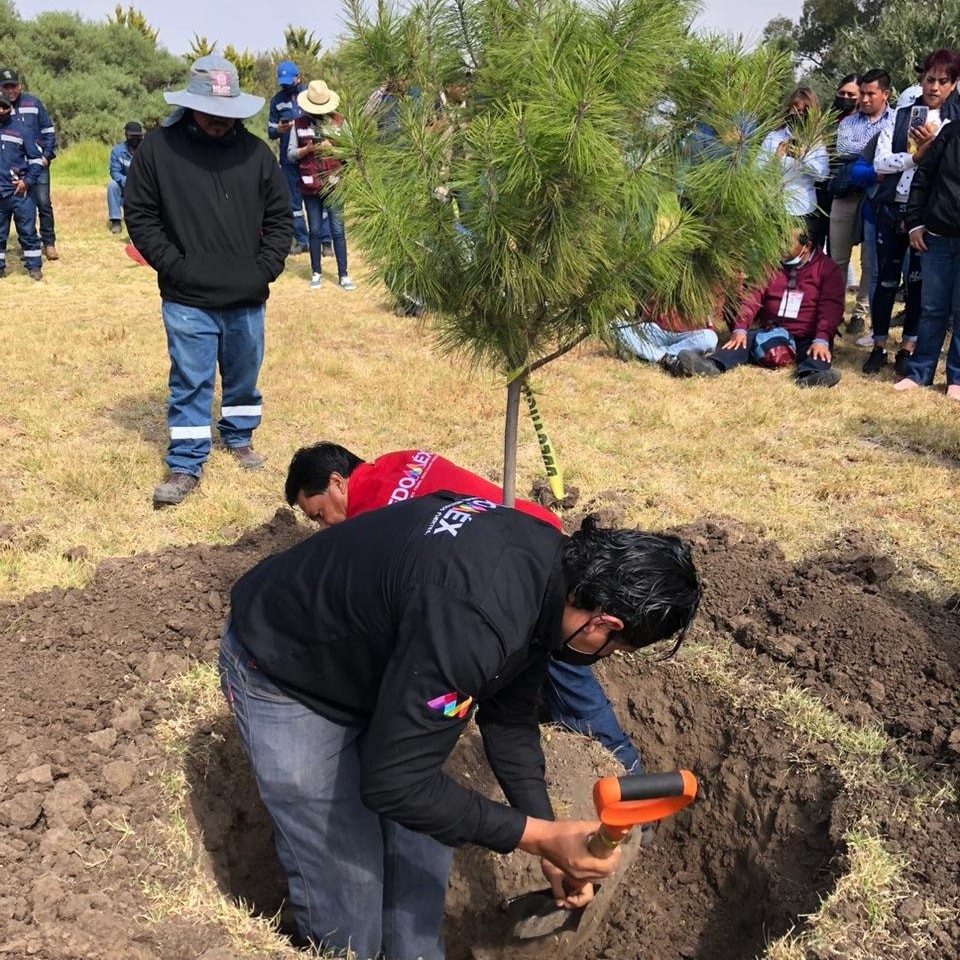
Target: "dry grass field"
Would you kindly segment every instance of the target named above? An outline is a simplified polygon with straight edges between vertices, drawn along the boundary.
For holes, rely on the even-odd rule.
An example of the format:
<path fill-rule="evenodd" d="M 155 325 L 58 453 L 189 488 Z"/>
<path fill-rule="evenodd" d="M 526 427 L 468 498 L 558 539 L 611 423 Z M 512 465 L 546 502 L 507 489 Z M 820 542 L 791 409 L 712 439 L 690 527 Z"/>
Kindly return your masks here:
<path fill-rule="evenodd" d="M 167 360 L 154 273 L 126 259 L 120 239 L 107 233 L 102 189 L 72 186 L 55 191 L 62 260 L 47 265 L 40 285 L 13 271 L 0 290 L 0 449 L 0 498 L 4 505 L 4 538 L 0 543 L 0 597 L 9 599 L 54 585 L 84 584 L 99 559 L 180 543 L 221 541 L 270 516 L 281 502 L 286 465 L 295 447 L 319 438 L 337 439 L 369 459 L 386 450 L 418 446 L 434 449 L 483 474 L 496 475 L 501 459 L 503 389 L 495 376 L 438 353 L 417 322 L 391 315 L 384 290 L 364 284 L 362 262 L 354 253 L 352 272 L 360 281 L 357 291 L 309 290 L 306 257 L 294 258 L 268 301 L 266 358 L 261 380 L 266 414 L 254 442 L 269 460 L 263 472 L 245 475 L 216 448 L 204 474 L 201 492 L 177 510 L 153 512 L 149 495 L 163 473 Z M 900 562 L 909 582 L 960 588 L 960 515 L 955 507 L 956 471 L 960 456 L 960 409 L 939 390 L 893 393 L 890 373 L 869 381 L 858 372 L 863 350 L 840 342 L 838 366 L 845 379 L 835 390 L 798 392 L 787 374 L 748 369 L 715 381 L 677 381 L 640 362 L 618 363 L 601 344 L 588 345 L 544 369 L 536 379 L 540 408 L 568 479 L 588 497 L 614 489 L 630 497 L 630 521 L 650 528 L 678 524 L 708 515 L 730 516 L 781 542 L 790 556 L 804 555 L 829 543 L 846 527 L 869 531 Z M 518 489 L 524 493 L 541 470 L 535 436 L 523 414 Z M 69 561 L 63 554 L 83 546 L 85 558 Z"/>
<path fill-rule="evenodd" d="M 830 659 L 793 674 L 776 657 L 745 660 L 723 625 L 738 622 L 736 549 L 769 540 L 779 543 L 778 577 L 854 536 L 896 566 L 891 588 L 937 607 L 960 592 L 960 511 L 955 507 L 960 446 L 960 407 L 937 389 L 895 393 L 892 371 L 870 380 L 859 373 L 865 351 L 841 340 L 836 363 L 844 378 L 835 390 L 797 390 L 789 374 L 746 369 L 711 380 L 671 380 L 655 366 L 618 361 L 604 344 L 590 343 L 539 372 L 534 383 L 542 416 L 568 480 L 587 501 L 624 507 L 628 523 L 657 530 L 717 518 L 721 528 L 748 532 L 730 539 L 730 565 L 708 523 L 699 548 L 710 556 L 710 620 L 685 660 L 664 669 L 680 689 L 707 689 L 757 729 L 776 723 L 790 742 L 785 771 L 828 770 L 847 791 L 838 846 L 837 882 L 802 932 L 779 937 L 767 947 L 767 960 L 959 956 L 934 938 L 956 914 L 955 894 L 918 886 L 925 848 L 890 847 L 888 837 L 918 830 L 933 816 L 956 825 L 956 761 L 923 764 L 889 732 L 888 713 L 858 722 L 845 689 L 836 704 L 816 694 L 816 683 L 830 676 Z M 123 239 L 107 233 L 103 188 L 54 182 L 61 260 L 47 265 L 39 285 L 14 268 L 0 284 L 0 503 L 0 599 L 18 605 L 37 591 L 86 586 L 100 561 L 193 544 L 227 544 L 271 518 L 280 505 L 287 464 L 295 447 L 322 438 L 340 441 L 365 458 L 407 446 L 433 449 L 490 478 L 499 478 L 504 388 L 496 376 L 436 351 L 428 329 L 392 314 L 386 292 L 365 280 L 362 259 L 354 250 L 350 272 L 359 288 L 350 294 L 329 283 L 309 291 L 307 258 L 292 258 L 268 303 L 263 422 L 254 445 L 268 460 L 262 472 L 244 473 L 216 446 L 197 493 L 180 507 L 155 512 L 150 494 L 163 475 L 167 358 L 154 273 L 125 257 Z M 203 665 L 164 682 L 179 710 L 152 731 L 171 763 L 167 842 L 176 837 L 184 883 L 174 891 L 143 883 L 151 924 L 172 913 L 223 925 L 228 941 L 264 955 L 294 956 L 258 920 L 257 933 L 210 880 L 192 874 L 199 843 L 186 828 L 187 777 L 176 765 L 197 764 L 195 734 L 225 719 L 212 669 Z M 518 490 L 524 496 L 543 471 L 532 426 L 521 412 Z M 628 659 L 606 677 L 629 691 Z M 157 835 L 130 839 L 155 858 Z M 642 730 L 644 716 L 630 703 L 632 730 Z M 10 615 L 10 636 L 27 622 Z M 904 902 L 917 912 L 904 920 Z"/>

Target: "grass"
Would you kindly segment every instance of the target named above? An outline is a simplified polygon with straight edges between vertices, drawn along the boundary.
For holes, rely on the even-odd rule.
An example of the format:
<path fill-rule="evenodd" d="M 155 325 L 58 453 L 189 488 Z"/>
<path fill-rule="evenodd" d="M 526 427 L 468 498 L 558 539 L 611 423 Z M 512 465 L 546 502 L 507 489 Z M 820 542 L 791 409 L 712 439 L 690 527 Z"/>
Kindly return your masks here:
<path fill-rule="evenodd" d="M 51 168 L 57 186 L 90 186 L 102 183 L 105 188 L 108 178 L 108 168 L 111 146 L 94 141 L 82 141 L 73 144 L 58 154 L 55 163 Z"/>
<path fill-rule="evenodd" d="M 4 283 L 0 330 L 0 499 L 5 504 L 0 549 L 0 599 L 15 600 L 35 590 L 85 585 L 100 560 L 180 544 L 225 542 L 270 517 L 281 504 L 285 469 L 295 447 L 321 438 L 338 439 L 365 457 L 412 446 L 433 449 L 484 475 L 499 478 L 504 388 L 495 376 L 440 355 L 415 321 L 393 317 L 383 290 L 363 282 L 362 258 L 350 252 L 358 291 L 308 290 L 309 266 L 302 257 L 291 260 L 268 304 L 266 357 L 261 379 L 266 414 L 255 444 L 268 461 L 261 473 L 245 474 L 220 448 L 213 451 L 199 492 L 176 510 L 153 511 L 150 492 L 163 475 L 167 359 L 154 274 L 124 257 L 123 242 L 106 231 L 106 149 L 79 143 L 56 161 L 53 186 L 62 261 L 48 264 L 41 285 L 14 271 Z M 713 516 L 729 518 L 777 540 L 792 560 L 827 548 L 847 529 L 861 529 L 900 565 L 900 585 L 942 597 L 960 591 L 960 521 L 954 495 L 960 454 L 958 408 L 938 389 L 896 394 L 889 373 L 871 381 L 858 374 L 864 352 L 841 342 L 836 360 L 844 381 L 833 391 L 798 391 L 787 374 L 747 368 L 718 380 L 671 380 L 649 365 L 618 362 L 600 344 L 586 345 L 536 375 L 537 401 L 566 476 L 588 499 L 611 489 L 627 496 L 629 522 L 656 529 Z M 930 781 L 904 761 L 899 767 L 879 763 L 894 750 L 880 730 L 850 726 L 777 673 L 744 675 L 713 645 L 695 669 L 731 696 L 787 723 L 801 740 L 835 744 L 840 775 L 853 784 L 882 773 L 920 788 L 901 814 L 908 817 L 957 798 L 950 778 Z M 198 848 L 181 814 L 186 784 L 182 768 L 191 731 L 201 719 L 223 709 L 213 670 L 200 666 L 176 680 L 183 709 L 163 730 L 172 765 L 162 784 L 172 812 L 160 831 L 157 857 L 179 866 L 184 881 L 173 889 L 150 889 L 156 911 L 221 917 L 225 927 L 267 957 L 278 947 L 269 923 L 251 920 L 243 908 L 227 904 L 196 864 Z M 794 960 L 809 946 L 857 931 L 863 933 L 863 957 L 897 956 L 884 939 L 884 916 L 904 892 L 902 863 L 890 859 L 865 810 L 863 823 L 848 837 L 844 879 L 833 894 L 856 909 L 828 899 L 803 934 L 771 944 L 767 960 Z M 530 420 L 521 420 L 518 489 L 523 493 L 543 470 Z M 86 558 L 68 561 L 65 553 L 85 546 Z M 120 831 L 118 843 L 140 842 Z"/>

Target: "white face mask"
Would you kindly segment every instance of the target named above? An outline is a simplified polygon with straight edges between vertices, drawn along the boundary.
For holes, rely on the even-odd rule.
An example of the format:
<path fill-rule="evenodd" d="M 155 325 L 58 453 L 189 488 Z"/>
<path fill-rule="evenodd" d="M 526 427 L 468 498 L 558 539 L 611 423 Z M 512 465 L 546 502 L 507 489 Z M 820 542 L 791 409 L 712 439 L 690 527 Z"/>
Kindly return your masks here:
<path fill-rule="evenodd" d="M 791 267 L 798 266 L 803 259 L 803 252 L 794 257 L 790 259 L 782 260 L 781 262 L 784 267 Z"/>

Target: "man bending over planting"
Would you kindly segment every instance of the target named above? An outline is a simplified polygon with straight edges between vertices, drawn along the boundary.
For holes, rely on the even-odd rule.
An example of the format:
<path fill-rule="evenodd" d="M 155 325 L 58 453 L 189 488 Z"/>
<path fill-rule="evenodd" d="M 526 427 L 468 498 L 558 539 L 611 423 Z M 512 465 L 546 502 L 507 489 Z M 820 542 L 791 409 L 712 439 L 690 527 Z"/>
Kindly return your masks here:
<path fill-rule="evenodd" d="M 615 870 L 618 858 L 596 859 L 586 849 L 595 821 L 555 821 L 547 793 L 535 702 L 550 658 L 592 662 L 617 650 L 632 650 L 675 636 L 678 648 L 699 604 L 700 589 L 688 547 L 679 540 L 632 531 L 598 529 L 590 519 L 569 539 L 552 526 L 483 498 L 440 492 L 354 517 L 258 564 L 235 584 L 220 659 L 221 680 L 265 804 L 274 821 L 276 843 L 302 937 L 334 952 L 349 948 L 361 960 L 442 960 L 444 900 L 453 846 L 469 842 L 503 853 L 518 848 L 538 857 L 561 906 L 582 906 L 593 896 L 590 882 Z M 452 781 L 441 768 L 475 710 L 487 757 L 508 802 L 497 803 Z"/>
<path fill-rule="evenodd" d="M 432 452 L 411 450 L 386 453 L 369 464 L 339 444 L 322 442 L 296 450 L 289 467 L 285 487 L 287 504 L 299 506 L 308 517 L 323 525 L 331 525 L 370 510 L 445 489 L 502 504 L 502 488 Z M 636 749 L 622 728 L 609 701 L 589 666 L 555 661 L 548 668 L 545 692 L 551 719 L 576 732 L 593 737 L 614 754 L 628 773 L 639 774 L 643 767 Z M 529 501 L 517 500 L 515 508 L 561 530 L 561 522 L 555 514 Z"/>

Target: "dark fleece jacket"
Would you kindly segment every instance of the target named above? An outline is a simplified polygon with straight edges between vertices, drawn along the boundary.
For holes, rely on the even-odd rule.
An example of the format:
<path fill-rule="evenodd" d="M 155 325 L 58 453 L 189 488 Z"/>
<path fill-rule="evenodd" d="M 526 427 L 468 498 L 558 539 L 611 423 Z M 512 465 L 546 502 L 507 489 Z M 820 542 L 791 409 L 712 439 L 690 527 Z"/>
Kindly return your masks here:
<path fill-rule="evenodd" d="M 225 308 L 265 302 L 269 294 L 269 283 L 282 273 L 293 233 L 292 215 L 286 183 L 269 148 L 238 123 L 222 138 L 207 137 L 193 122 L 189 111 L 177 123 L 150 131 L 133 157 L 124 194 L 124 215 L 131 241 L 157 272 L 161 297 L 175 302 L 207 309 Z"/>

